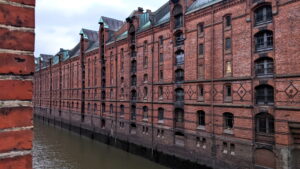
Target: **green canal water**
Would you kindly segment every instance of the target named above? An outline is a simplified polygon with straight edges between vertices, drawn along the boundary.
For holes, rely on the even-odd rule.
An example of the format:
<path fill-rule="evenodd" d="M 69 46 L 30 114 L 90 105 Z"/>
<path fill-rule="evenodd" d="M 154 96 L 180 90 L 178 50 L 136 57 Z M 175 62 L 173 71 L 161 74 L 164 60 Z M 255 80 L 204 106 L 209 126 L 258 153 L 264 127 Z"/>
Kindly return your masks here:
<path fill-rule="evenodd" d="M 36 169 L 168 169 L 165 167 L 140 157 L 115 148 L 98 142 L 90 139 L 56 127 L 44 123 L 36 119 L 34 126 L 33 159 L 33 168 Z"/>

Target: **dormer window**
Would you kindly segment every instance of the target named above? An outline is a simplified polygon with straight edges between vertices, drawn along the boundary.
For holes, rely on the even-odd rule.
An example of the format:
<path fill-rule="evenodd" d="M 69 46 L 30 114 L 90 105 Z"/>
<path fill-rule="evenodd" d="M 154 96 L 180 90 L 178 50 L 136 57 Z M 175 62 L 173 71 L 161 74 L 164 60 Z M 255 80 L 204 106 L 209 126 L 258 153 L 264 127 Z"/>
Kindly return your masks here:
<path fill-rule="evenodd" d="M 175 29 L 179 28 L 183 26 L 183 13 L 182 6 L 178 4 L 176 5 L 175 6 L 173 10 L 174 22 L 174 29 Z"/>

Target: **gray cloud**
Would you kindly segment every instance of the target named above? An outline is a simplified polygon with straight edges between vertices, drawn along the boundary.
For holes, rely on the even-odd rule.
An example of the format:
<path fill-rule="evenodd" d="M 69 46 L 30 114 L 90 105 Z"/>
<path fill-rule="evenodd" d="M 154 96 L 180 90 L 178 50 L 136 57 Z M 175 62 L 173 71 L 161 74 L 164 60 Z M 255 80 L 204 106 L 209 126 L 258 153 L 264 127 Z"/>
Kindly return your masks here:
<path fill-rule="evenodd" d="M 36 41 L 35 56 L 38 57 L 40 53 L 51 54 L 55 54 L 60 48 L 71 49 L 78 43 L 80 28 L 86 28 L 94 30 L 98 30 L 98 21 L 101 16 L 106 16 L 118 19 L 123 20 L 134 10 L 139 6 L 143 7 L 145 9 L 155 10 L 165 3 L 167 1 L 154 0 L 150 1 L 144 0 L 113 0 L 109 1 L 105 0 L 41 0 L 37 1 L 36 14 Z"/>

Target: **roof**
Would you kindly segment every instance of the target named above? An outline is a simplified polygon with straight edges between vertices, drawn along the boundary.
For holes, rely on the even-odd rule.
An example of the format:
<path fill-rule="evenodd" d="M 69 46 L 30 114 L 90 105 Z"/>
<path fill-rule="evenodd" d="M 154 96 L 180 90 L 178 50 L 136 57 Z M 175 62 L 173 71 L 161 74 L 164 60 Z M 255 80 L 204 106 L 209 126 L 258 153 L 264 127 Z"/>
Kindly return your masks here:
<path fill-rule="evenodd" d="M 186 14 L 188 14 L 194 12 L 209 6 L 222 1 L 224 0 L 197 0 L 187 9 Z"/>
<path fill-rule="evenodd" d="M 84 28 L 80 31 L 80 35 L 81 33 L 83 35 L 85 39 L 87 39 L 91 41 L 98 41 L 98 32 L 96 31 L 91 30 L 87 29 L 84 29 Z"/>
<path fill-rule="evenodd" d="M 103 23 L 106 29 L 107 27 L 109 30 L 116 31 L 120 29 L 124 23 L 124 22 L 119 20 L 103 16 L 102 16 L 99 21 L 99 23 Z"/>

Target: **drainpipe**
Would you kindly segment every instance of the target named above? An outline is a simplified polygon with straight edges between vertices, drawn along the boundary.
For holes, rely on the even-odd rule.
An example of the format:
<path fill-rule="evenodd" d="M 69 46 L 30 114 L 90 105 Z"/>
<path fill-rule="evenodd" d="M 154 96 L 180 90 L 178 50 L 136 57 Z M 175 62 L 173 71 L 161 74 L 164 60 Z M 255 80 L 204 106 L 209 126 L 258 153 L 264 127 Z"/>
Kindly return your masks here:
<path fill-rule="evenodd" d="M 154 147 L 153 148 L 154 144 L 154 116 L 153 118 L 154 114 L 154 103 L 153 105 L 154 97 L 154 86 L 153 82 L 154 72 L 154 50 L 155 44 L 154 46 L 155 42 L 154 35 L 155 34 L 154 29 L 152 22 L 151 23 L 152 39 L 152 46 L 151 50 L 152 60 L 152 73 L 151 90 L 152 94 L 151 95 L 151 126 L 152 130 L 150 131 L 152 131 L 151 136 L 152 134 L 151 142 L 151 146 L 152 158 L 154 153 L 153 151 Z"/>
<path fill-rule="evenodd" d="M 116 69 L 115 74 L 116 75 L 115 78 L 116 76 L 115 84 L 116 82 L 115 87 L 116 90 L 115 95 L 115 106 L 116 104 L 115 108 L 116 106 L 115 111 L 116 109 L 115 114 L 115 122 L 114 126 L 115 128 L 115 132 L 117 131 L 117 127 L 118 113 L 118 98 L 117 100 L 118 94 L 118 65 L 117 67 L 118 63 L 118 51 L 116 39 L 114 40 L 115 52 L 115 68 L 116 66 L 115 71 Z M 115 136 L 115 143 L 116 141 L 116 134 Z"/>
<path fill-rule="evenodd" d="M 215 11 L 214 10 L 214 6 L 212 6 L 212 17 L 211 21 L 212 25 L 212 32 L 211 36 L 212 38 L 211 55 L 211 88 L 211 101 L 212 125 L 212 139 L 213 147 L 212 151 L 213 161 L 213 168 L 215 168 L 216 154 L 216 145 L 215 134 L 214 119 L 215 121 L 214 112 L 214 31 L 215 33 L 214 26 L 214 15 Z"/>

